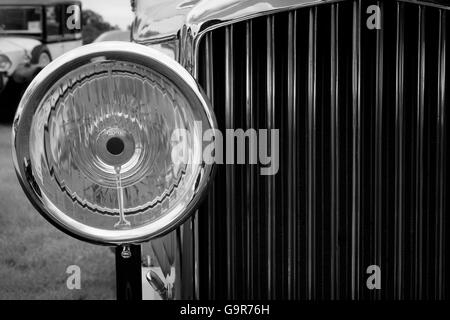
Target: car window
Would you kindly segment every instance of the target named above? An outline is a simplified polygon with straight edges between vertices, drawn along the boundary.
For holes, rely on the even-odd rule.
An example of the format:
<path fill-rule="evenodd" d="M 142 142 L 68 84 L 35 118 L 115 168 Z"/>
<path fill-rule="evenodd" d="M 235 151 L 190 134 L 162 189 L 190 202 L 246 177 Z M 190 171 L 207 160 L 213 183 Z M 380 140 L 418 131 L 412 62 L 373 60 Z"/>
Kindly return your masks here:
<path fill-rule="evenodd" d="M 41 8 L 37 7 L 8 7 L 0 6 L 0 28 L 2 32 L 11 33 L 42 33 L 41 12 L 42 14 Z"/>
<path fill-rule="evenodd" d="M 61 7 L 59 6 L 49 6 L 45 8 L 46 12 L 46 26 L 47 34 L 48 36 L 61 35 Z"/>

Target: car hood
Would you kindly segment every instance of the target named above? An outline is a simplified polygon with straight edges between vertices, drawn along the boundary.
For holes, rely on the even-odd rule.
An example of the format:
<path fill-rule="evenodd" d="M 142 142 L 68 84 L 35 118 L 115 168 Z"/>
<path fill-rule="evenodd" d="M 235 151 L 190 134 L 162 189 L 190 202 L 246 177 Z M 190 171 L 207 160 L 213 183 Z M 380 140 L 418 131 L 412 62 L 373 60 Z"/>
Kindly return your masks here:
<path fill-rule="evenodd" d="M 31 53 L 32 49 L 37 46 L 41 44 L 41 42 L 35 39 L 33 39 L 22 37 L 18 37 L 0 36 L 0 53 L 6 53 L 4 54 L 12 53 L 25 50 L 29 53 Z"/>
<path fill-rule="evenodd" d="M 18 37 L 0 36 L 0 54 L 4 54 L 8 56 L 12 63 L 11 67 L 7 72 L 8 75 L 12 75 L 20 64 L 28 61 L 32 51 L 35 47 L 41 44 L 41 42 L 37 40 L 23 37 Z"/>

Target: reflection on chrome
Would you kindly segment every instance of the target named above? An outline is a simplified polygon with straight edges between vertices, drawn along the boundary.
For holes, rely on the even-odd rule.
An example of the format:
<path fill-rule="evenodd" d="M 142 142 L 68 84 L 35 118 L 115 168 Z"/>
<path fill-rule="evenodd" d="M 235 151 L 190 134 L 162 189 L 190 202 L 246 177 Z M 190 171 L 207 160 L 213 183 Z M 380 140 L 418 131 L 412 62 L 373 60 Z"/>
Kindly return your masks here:
<path fill-rule="evenodd" d="M 207 103 L 189 75 L 174 62 L 164 57 L 160 59 L 157 52 L 136 44 L 105 43 L 80 48 L 78 58 L 75 52 L 56 61 L 34 80 L 22 101 L 18 112 L 13 136 L 15 148 L 16 169 L 24 187 L 40 210 L 62 228 L 84 239 L 97 242 L 118 244 L 142 241 L 173 228 L 193 210 L 211 175 L 212 167 L 206 166 L 199 160 L 202 156 L 202 129 L 195 125 L 198 120 L 208 129 L 216 127 Z M 173 130 L 182 129 L 188 132 L 183 150 L 175 150 L 171 137 Z M 190 160 L 187 164 L 176 160 L 174 154 Z"/>

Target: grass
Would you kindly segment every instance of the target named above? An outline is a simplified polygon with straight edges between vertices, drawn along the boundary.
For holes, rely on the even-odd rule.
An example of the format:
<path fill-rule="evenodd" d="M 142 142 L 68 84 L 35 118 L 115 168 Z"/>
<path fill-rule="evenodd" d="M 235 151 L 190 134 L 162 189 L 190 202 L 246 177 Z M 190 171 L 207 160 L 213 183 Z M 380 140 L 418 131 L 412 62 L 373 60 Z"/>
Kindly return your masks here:
<path fill-rule="evenodd" d="M 39 215 L 29 202 L 20 187 L 13 168 L 11 156 L 11 131 L 9 125 L 0 125 L 0 299 L 115 299 L 115 277 L 114 254 L 106 247 L 91 245 L 72 238 L 53 227 L 44 218 Z M 67 276 L 66 270 L 69 265 L 78 265 L 81 269 L 81 290 L 69 290 L 66 285 Z"/>

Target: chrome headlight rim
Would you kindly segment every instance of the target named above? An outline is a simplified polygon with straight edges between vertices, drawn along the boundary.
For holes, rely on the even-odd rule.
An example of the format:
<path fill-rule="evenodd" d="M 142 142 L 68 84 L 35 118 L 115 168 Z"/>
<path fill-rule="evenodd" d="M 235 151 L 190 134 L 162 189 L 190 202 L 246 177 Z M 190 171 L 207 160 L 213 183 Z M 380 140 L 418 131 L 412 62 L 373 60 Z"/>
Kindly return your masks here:
<path fill-rule="evenodd" d="M 26 165 L 25 159 L 30 159 L 30 151 L 29 142 L 33 116 L 41 103 L 44 97 L 56 82 L 69 72 L 97 59 L 104 60 L 113 60 L 131 62 L 148 68 L 168 78 L 186 97 L 190 103 L 202 107 L 195 110 L 203 112 L 202 117 L 213 130 L 217 129 L 217 123 L 208 99 L 192 76 L 184 68 L 171 58 L 156 50 L 138 44 L 122 42 L 103 42 L 87 45 L 72 51 L 53 61 L 36 76 L 26 91 L 20 103 L 13 123 L 12 136 L 13 161 L 17 177 L 29 200 L 44 218 L 59 229 L 77 239 L 100 245 L 119 245 L 144 242 L 168 233 L 185 222 L 198 207 L 199 203 L 206 194 L 210 183 L 215 173 L 215 164 L 208 164 L 202 163 L 199 167 L 197 179 L 194 194 L 190 199 L 185 199 L 185 206 L 164 216 L 149 224 L 125 231 L 121 230 L 105 230 L 85 225 L 69 217 L 61 210 L 54 206 L 44 194 L 40 192 L 39 187 L 34 181 L 33 170 Z"/>

